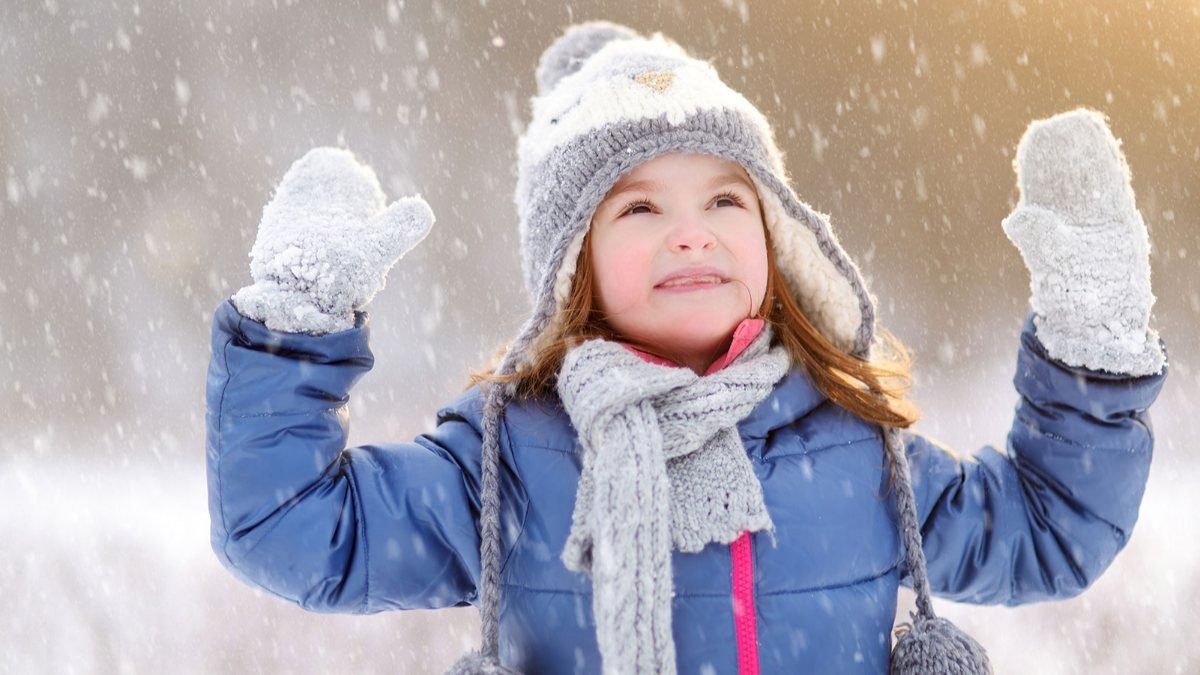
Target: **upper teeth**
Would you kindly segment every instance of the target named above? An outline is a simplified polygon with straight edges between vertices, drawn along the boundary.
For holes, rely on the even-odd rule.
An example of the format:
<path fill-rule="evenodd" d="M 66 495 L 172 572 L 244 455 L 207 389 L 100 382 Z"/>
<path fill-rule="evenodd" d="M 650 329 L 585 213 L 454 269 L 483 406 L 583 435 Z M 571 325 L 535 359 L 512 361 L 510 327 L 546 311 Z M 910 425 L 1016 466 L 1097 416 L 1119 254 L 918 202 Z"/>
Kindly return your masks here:
<path fill-rule="evenodd" d="M 722 279 L 715 275 L 698 276 L 678 277 L 667 281 L 662 284 L 663 287 L 669 286 L 722 283 Z"/>

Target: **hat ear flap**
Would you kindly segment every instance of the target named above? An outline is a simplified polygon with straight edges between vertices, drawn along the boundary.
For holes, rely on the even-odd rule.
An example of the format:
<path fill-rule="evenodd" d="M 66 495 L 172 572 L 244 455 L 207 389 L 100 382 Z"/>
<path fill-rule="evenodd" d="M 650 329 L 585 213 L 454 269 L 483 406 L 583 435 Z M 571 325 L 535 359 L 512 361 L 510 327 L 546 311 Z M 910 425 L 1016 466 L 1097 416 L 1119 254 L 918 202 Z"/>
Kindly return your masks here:
<path fill-rule="evenodd" d="M 539 96 L 550 92 L 561 79 L 578 71 L 586 60 L 611 41 L 622 39 L 634 39 L 640 37 L 637 33 L 626 26 L 604 21 L 595 21 L 578 24 L 570 27 L 543 53 L 536 74 Z"/>
<path fill-rule="evenodd" d="M 838 348 L 855 356 L 867 356 L 874 336 L 874 305 L 860 272 L 837 241 L 827 217 L 800 201 L 791 190 L 776 181 L 770 184 L 753 175 L 763 211 L 764 223 L 769 230 L 777 265 L 802 310 L 818 331 Z"/>

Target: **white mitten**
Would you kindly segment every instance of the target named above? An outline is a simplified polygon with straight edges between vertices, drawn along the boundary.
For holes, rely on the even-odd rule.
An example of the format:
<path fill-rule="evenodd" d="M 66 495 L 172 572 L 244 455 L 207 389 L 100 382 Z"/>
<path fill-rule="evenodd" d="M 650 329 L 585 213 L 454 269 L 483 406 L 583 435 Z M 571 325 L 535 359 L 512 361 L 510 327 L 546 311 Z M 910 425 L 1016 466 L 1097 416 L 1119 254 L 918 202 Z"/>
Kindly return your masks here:
<path fill-rule="evenodd" d="M 320 146 L 309 151 L 289 168 L 264 212 L 251 253 L 251 275 L 255 283 L 238 291 L 232 299 L 240 314 L 264 322 L 271 330 L 318 335 L 346 330 L 354 326 L 354 311 L 363 308 L 385 284 L 387 273 L 397 260 L 420 242 L 430 230 L 434 219 L 431 208 L 418 196 L 399 199 L 388 207 L 377 177 L 369 167 L 358 162 L 349 151 Z"/>
<path fill-rule="evenodd" d="M 1031 300 L 1037 335 L 1050 356 L 1072 366 L 1138 376 L 1159 373 L 1165 361 L 1157 334 L 1147 327 L 1154 298 L 1150 285 L 1149 241 L 1145 224 L 1136 209 L 1129 170 L 1119 145 L 1099 112 L 1079 109 L 1031 123 L 1020 141 L 1015 162 L 1021 198 L 1017 207 L 1003 222 L 1004 231 L 1019 250 L 1031 275 Z"/>

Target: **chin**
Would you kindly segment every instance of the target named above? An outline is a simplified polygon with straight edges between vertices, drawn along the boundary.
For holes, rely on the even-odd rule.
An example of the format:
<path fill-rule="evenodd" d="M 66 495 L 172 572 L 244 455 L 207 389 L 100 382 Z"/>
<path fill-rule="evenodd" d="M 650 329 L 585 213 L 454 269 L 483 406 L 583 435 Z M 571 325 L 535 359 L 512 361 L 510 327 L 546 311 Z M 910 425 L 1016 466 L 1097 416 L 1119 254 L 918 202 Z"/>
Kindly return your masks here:
<path fill-rule="evenodd" d="M 662 341 L 667 344 L 677 345 L 690 353 L 702 353 L 715 352 L 727 346 L 729 341 L 741 318 L 717 317 L 704 317 L 702 318 L 676 322 L 670 325 L 663 335 Z"/>

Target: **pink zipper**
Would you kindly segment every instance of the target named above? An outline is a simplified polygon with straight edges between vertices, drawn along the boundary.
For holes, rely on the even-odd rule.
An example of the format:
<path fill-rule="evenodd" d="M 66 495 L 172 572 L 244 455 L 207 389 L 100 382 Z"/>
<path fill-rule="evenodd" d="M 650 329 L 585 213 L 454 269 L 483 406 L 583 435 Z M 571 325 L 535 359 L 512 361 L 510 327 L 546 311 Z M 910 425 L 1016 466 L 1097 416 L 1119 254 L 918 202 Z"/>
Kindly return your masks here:
<path fill-rule="evenodd" d="M 733 577 L 733 606 L 738 658 L 738 675 L 759 675 L 759 668 L 757 646 L 756 613 L 754 604 L 753 571 L 753 558 L 750 532 L 745 532 L 731 545 Z"/>

